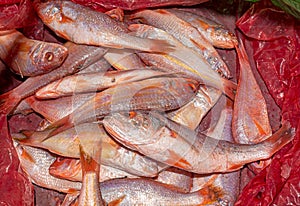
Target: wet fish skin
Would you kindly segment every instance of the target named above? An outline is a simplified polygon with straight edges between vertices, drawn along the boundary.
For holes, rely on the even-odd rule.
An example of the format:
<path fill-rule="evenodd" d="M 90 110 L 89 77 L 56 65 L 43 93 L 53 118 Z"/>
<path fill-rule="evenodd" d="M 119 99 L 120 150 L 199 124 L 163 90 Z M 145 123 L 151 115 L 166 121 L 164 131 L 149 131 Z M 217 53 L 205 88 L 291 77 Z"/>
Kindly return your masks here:
<path fill-rule="evenodd" d="M 16 30 L 10 30 L 8 31 L 0 31 L 0 58 L 16 73 L 22 76 L 35 76 L 47 73 L 55 69 L 61 65 L 66 58 L 68 54 L 67 48 L 62 45 L 54 43 L 44 42 L 36 40 L 26 38 L 23 34 Z"/>
<path fill-rule="evenodd" d="M 49 173 L 53 176 L 63 179 L 67 179 L 73 181 L 82 181 L 82 170 L 80 160 L 72 158 L 68 158 L 58 157 L 53 163 L 50 167 L 49 169 Z M 131 174 L 126 172 L 109 166 L 103 165 L 101 165 L 99 175 L 99 182 L 102 182 L 110 179 L 121 178 L 137 178 L 137 176 Z"/>
<path fill-rule="evenodd" d="M 282 147 L 291 141 L 295 134 L 295 129 L 286 124 L 273 135 L 264 141 L 254 145 L 237 144 L 222 140 L 218 140 L 201 134 L 196 134 L 194 131 L 170 121 L 164 120 L 158 114 L 150 115 L 139 113 L 133 117 L 117 113 L 106 117 L 103 121 L 105 128 L 116 140 L 130 148 L 136 150 L 145 155 L 160 162 L 192 172 L 200 174 L 204 174 L 216 172 L 225 172 L 236 171 L 248 163 L 262 159 L 266 159 L 270 157 Z"/>
<path fill-rule="evenodd" d="M 10 114 L 12 111 L 22 99 L 34 94 L 38 89 L 56 80 L 75 73 L 85 68 L 94 63 L 103 57 L 107 50 L 101 47 L 97 47 L 84 45 L 78 45 L 68 42 L 63 45 L 69 50 L 69 55 L 61 66 L 54 70 L 48 73 L 26 79 L 23 83 L 6 93 L 0 95 L 0 113 L 5 114 Z"/>
<path fill-rule="evenodd" d="M 51 83 L 40 89 L 35 93 L 36 97 L 41 99 L 56 98 L 73 95 L 77 93 L 83 93 L 100 91 L 110 87 L 125 83 L 137 81 L 145 79 L 167 75 L 163 72 L 147 69 L 140 69 L 138 70 L 112 71 L 102 72 L 83 74 L 77 74 L 70 76 L 64 77 L 64 78 Z"/>
<path fill-rule="evenodd" d="M 46 149 L 56 154 L 66 157 L 79 158 L 80 156 L 78 148 L 80 143 L 85 149 L 87 152 L 91 151 L 95 143 L 101 138 L 103 146 L 101 160 L 104 165 L 110 166 L 127 172 L 134 175 L 141 176 L 152 177 L 156 176 L 161 169 L 160 165 L 155 161 L 148 158 L 138 153 L 129 150 L 121 146 L 110 137 L 106 133 L 101 125 L 89 123 L 91 124 L 82 124 L 51 137 L 52 138 L 46 138 L 50 131 L 42 131 L 38 132 L 30 131 L 23 131 L 23 134 L 12 134 L 12 137 L 22 144 Z"/>
<path fill-rule="evenodd" d="M 119 49 L 126 48 L 134 49 L 151 52 L 167 52 L 172 49 L 170 45 L 163 41 L 159 41 L 140 38 L 130 35 L 126 25 L 122 22 L 116 20 L 112 18 L 107 14 L 95 11 L 87 7 L 68 1 L 59 1 L 37 2 L 35 6 L 38 14 L 42 21 L 58 35 L 70 41 L 80 44 L 86 44 L 98 46 L 110 47 Z M 81 33 L 77 33 L 80 29 Z"/>
<path fill-rule="evenodd" d="M 179 18 L 189 23 L 197 29 L 202 35 L 205 38 L 216 47 L 224 49 L 233 49 L 238 43 L 238 41 L 235 35 L 231 32 L 227 30 L 224 26 L 204 17 L 185 10 L 178 9 L 174 8 L 166 10 L 174 14 Z"/>

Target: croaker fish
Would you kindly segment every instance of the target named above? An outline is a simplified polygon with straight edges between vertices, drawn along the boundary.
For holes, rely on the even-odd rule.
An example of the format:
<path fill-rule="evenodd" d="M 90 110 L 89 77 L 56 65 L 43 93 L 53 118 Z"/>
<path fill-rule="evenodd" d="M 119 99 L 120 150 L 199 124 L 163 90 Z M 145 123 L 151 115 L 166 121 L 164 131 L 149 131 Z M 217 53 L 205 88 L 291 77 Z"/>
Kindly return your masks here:
<path fill-rule="evenodd" d="M 36 92 L 35 96 L 41 99 L 56 98 L 60 97 L 73 95 L 76 93 L 83 93 L 100 91 L 110 87 L 122 84 L 160 76 L 168 76 L 164 72 L 147 69 L 139 69 L 137 70 L 113 71 L 102 72 L 83 74 L 77 74 L 70 76 L 65 77 L 61 79 L 51 83 L 40 89 Z"/>
<path fill-rule="evenodd" d="M 46 2 L 42 1 L 35 3 L 36 10 L 39 16 L 46 25 L 54 31 L 57 35 L 75 43 L 116 48 L 120 49 L 127 48 L 151 52 L 167 52 L 171 50 L 171 46 L 164 41 L 144 39 L 130 35 L 126 25 L 122 22 L 116 20 L 104 13 L 98 12 L 87 7 L 68 1 L 61 0 L 63 1 L 48 1 Z"/>
<path fill-rule="evenodd" d="M 61 65 L 67 56 L 68 52 L 67 48 L 63 46 L 56 43 L 43 42 L 41 41 L 26 38 L 23 34 L 16 30 L 9 30 L 7 31 L 0 31 L 0 57 L 3 62 L 14 72 L 22 76 L 34 76 L 44 74 L 49 72 L 55 69 Z"/>
<path fill-rule="evenodd" d="M 75 73 L 87 67 L 96 62 L 103 57 L 107 50 L 101 47 L 90 46 L 84 45 L 78 45 L 68 42 L 63 45 L 68 49 L 69 54 L 64 62 L 61 66 L 54 70 L 48 73 L 26 79 L 23 83 L 6 93 L 0 95 L 0 113 L 5 114 L 10 114 L 11 112 L 17 105 L 21 100 L 29 96 L 34 94 L 38 89 L 56 80 Z"/>
<path fill-rule="evenodd" d="M 49 173 L 53 176 L 63 179 L 67 179 L 73 181 L 82 181 L 82 168 L 81 163 L 79 159 L 71 158 L 58 157 L 52 164 L 49 169 Z M 138 177 L 131 174 L 121 170 L 108 166 L 102 164 L 100 168 L 99 178 L 99 182 L 101 182 L 112 179 L 119 178 L 136 178 Z"/>
<path fill-rule="evenodd" d="M 178 124 L 167 119 L 158 114 L 147 114 L 136 112 L 136 115 L 125 115 L 118 113 L 113 114 L 104 118 L 103 122 L 106 130 L 119 142 L 129 148 L 138 151 L 147 156 L 160 162 L 192 172 L 200 174 L 204 174 L 216 172 L 224 172 L 235 171 L 241 168 L 247 163 L 271 157 L 276 152 L 293 139 L 295 133 L 295 129 L 291 128 L 288 124 L 284 124 L 274 135 L 264 141 L 253 145 L 237 144 L 222 140 L 218 140 L 201 134 L 198 134 L 186 127 Z"/>
<path fill-rule="evenodd" d="M 233 49 L 238 43 L 236 36 L 222 25 L 215 22 L 202 16 L 183 10 L 172 8 L 173 9 L 168 9 L 166 10 L 176 15 L 179 18 L 189 23 L 197 29 L 202 35 L 202 37 L 207 39 L 213 46 L 224 49 Z"/>
<path fill-rule="evenodd" d="M 158 9 L 156 10 L 142 10 L 135 13 L 130 16 L 131 19 L 138 19 L 140 22 L 148 24 L 164 30 L 170 34 L 177 39 L 186 46 L 191 48 L 199 53 L 207 62 L 211 68 L 222 73 L 227 77 L 230 77 L 230 73 L 227 66 L 213 46 L 204 38 L 202 36 L 200 32 L 194 27 L 189 23 L 179 18 L 175 15 L 166 10 L 162 9 Z"/>
<path fill-rule="evenodd" d="M 168 41 L 170 44 L 174 45 L 174 50 L 167 54 L 141 53 L 137 53 L 142 59 L 146 63 L 156 66 L 164 71 L 168 70 L 174 72 L 179 72 L 190 78 L 195 79 L 209 86 L 211 86 L 220 90 L 230 98 L 234 99 L 235 92 L 236 88 L 236 84 L 233 82 L 221 77 L 206 61 L 204 58 L 192 49 L 184 45 L 171 35 L 165 31 L 148 25 L 142 24 L 133 24 L 128 27 L 133 32 L 138 36 L 156 39 L 160 39 Z"/>
<path fill-rule="evenodd" d="M 56 128 L 48 135 L 50 137 L 75 125 L 87 122 L 93 122 L 103 118 L 106 115 L 116 112 L 136 110 L 151 110 L 153 109 L 161 111 L 166 111 L 176 109 L 182 106 L 192 99 L 196 92 L 199 86 L 198 82 L 192 79 L 176 77 L 158 77 L 135 82 L 128 83 L 109 88 L 99 93 L 96 93 L 94 98 L 84 104 L 73 111 L 73 113 L 54 123 L 47 128 L 49 129 Z"/>
<path fill-rule="evenodd" d="M 33 132 L 35 131 L 23 131 L 23 134 L 16 133 L 11 136 L 22 144 L 46 149 L 54 153 L 65 157 L 80 158 L 80 154 L 78 148 L 80 143 L 87 153 L 89 153 L 97 142 L 101 138 L 103 147 L 102 151 L 101 162 L 105 165 L 110 166 L 125 171 L 134 175 L 151 177 L 156 176 L 161 169 L 161 164 L 160 164 L 153 160 L 133 151 L 126 149 L 120 145 L 107 135 L 102 126 L 97 124 L 82 124 L 67 130 L 49 138 L 47 136 L 51 130 L 47 131 Z M 93 157 L 93 153 L 89 155 Z"/>

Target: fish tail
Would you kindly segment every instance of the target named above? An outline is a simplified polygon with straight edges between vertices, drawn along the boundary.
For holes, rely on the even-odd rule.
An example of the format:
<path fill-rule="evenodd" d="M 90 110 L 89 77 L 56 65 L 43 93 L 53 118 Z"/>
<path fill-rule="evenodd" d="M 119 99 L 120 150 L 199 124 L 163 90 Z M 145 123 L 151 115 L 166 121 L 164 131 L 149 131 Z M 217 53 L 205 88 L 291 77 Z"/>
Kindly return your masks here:
<path fill-rule="evenodd" d="M 73 121 L 72 123 L 69 116 L 67 116 L 55 122 L 47 127 L 46 130 L 51 130 L 51 131 L 47 137 L 46 139 L 58 134 L 64 131 L 73 127 L 74 125 Z"/>
<path fill-rule="evenodd" d="M 240 63 L 241 64 L 248 64 L 249 66 L 249 61 L 248 56 L 245 49 L 244 45 L 242 41 L 240 41 L 238 42 L 240 43 L 235 45 L 236 52 L 237 52 Z"/>
<path fill-rule="evenodd" d="M 80 154 L 80 158 L 82 169 L 83 174 L 90 172 L 96 172 L 94 173 L 99 174 L 100 164 L 99 166 L 99 161 L 95 160 L 94 158 L 84 151 L 84 150 L 81 144 L 79 146 Z M 101 154 L 96 155 L 98 156 Z"/>
<path fill-rule="evenodd" d="M 273 154 L 279 150 L 293 139 L 295 135 L 295 128 L 292 128 L 290 124 L 291 123 L 285 122 L 282 126 L 277 132 L 267 139 L 260 143 L 263 145 L 264 145 L 265 150 L 268 152 L 269 156 Z"/>
<path fill-rule="evenodd" d="M 141 50 L 142 50 L 150 52 L 165 54 L 167 54 L 173 51 L 174 51 L 174 46 L 170 44 L 166 41 L 165 40 L 151 39 L 143 39 L 143 40 L 145 43 L 145 47 L 141 48 Z"/>
<path fill-rule="evenodd" d="M 42 142 L 47 138 L 47 135 L 52 131 L 35 131 L 27 130 L 23 130 L 19 132 L 21 133 L 12 134 L 12 138 L 16 140 L 20 143 L 26 145 L 28 145 L 33 146 Z"/>
<path fill-rule="evenodd" d="M 218 201 L 224 197 L 224 193 L 221 187 L 215 186 L 211 184 L 210 184 L 206 186 L 197 191 L 193 192 L 198 196 L 199 196 L 203 198 L 203 201 L 199 204 L 197 205 L 215 205 Z"/>
<path fill-rule="evenodd" d="M 230 99 L 234 100 L 237 88 L 237 84 L 229 80 L 223 78 L 222 80 L 223 90 L 224 94 L 230 98 Z"/>
<path fill-rule="evenodd" d="M 12 91 L 7 92 L 1 95 L 0 96 L 0 113 L 2 114 L 9 115 L 11 113 L 21 100 L 21 98 L 17 96 L 13 95 Z"/>

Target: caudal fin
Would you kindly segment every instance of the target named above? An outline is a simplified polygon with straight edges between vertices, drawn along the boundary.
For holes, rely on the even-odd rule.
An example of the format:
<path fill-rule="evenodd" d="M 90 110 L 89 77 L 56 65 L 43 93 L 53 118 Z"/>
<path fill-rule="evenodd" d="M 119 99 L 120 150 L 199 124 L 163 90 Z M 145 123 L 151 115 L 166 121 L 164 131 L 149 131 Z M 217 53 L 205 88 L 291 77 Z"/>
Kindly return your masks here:
<path fill-rule="evenodd" d="M 51 131 L 47 137 L 46 139 L 47 139 L 64 131 L 73 127 L 74 126 L 73 122 L 70 121 L 70 116 L 67 116 L 55 122 L 47 127 L 46 130 L 51 130 Z"/>
<path fill-rule="evenodd" d="M 143 43 L 137 49 L 144 51 L 156 53 L 167 54 L 173 51 L 174 51 L 174 46 L 170 44 L 166 41 L 165 40 L 151 39 L 144 38 L 142 39 Z"/>
<path fill-rule="evenodd" d="M 23 145 L 36 146 L 38 145 L 45 140 L 51 131 L 52 130 L 46 131 L 34 131 L 24 130 L 19 133 L 12 134 L 12 138 L 16 140 L 21 144 Z"/>
<path fill-rule="evenodd" d="M 0 96 L 0 113 L 2 114 L 9 115 L 11 113 L 21 100 L 21 98 L 17 96 L 11 95 L 13 94 L 12 91 L 14 90 L 10 91 L 1 95 Z"/>
<path fill-rule="evenodd" d="M 229 80 L 223 78 L 222 80 L 223 86 L 223 91 L 226 96 L 233 100 L 234 100 L 237 88 L 237 84 Z"/>

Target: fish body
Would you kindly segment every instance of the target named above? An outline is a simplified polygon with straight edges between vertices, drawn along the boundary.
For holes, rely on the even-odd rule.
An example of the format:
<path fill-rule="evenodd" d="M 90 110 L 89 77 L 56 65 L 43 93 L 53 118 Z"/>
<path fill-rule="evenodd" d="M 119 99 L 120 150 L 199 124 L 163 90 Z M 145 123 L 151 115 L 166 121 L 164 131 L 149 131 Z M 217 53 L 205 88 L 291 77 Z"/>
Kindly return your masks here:
<path fill-rule="evenodd" d="M 101 125 L 95 124 L 82 124 L 67 130 L 49 138 L 47 136 L 51 130 L 49 131 L 33 132 L 23 131 L 23 134 L 12 134 L 12 137 L 18 140 L 21 144 L 43 148 L 48 150 L 54 153 L 65 157 L 80 158 L 80 154 L 78 148 L 80 143 L 88 153 L 92 150 L 95 144 L 101 139 L 102 141 L 102 146 L 101 163 L 127 172 L 134 175 L 152 177 L 157 175 L 160 170 L 160 166 L 157 162 L 137 153 L 124 148 L 108 136 Z M 89 155 L 93 157 L 93 153 Z"/>
<path fill-rule="evenodd" d="M 224 49 L 233 49 L 238 43 L 236 36 L 222 25 L 204 17 L 185 10 L 175 9 L 168 9 L 166 10 L 176 15 L 179 18 L 189 23 L 197 29 L 202 35 L 202 37 L 207 39 L 213 46 Z"/>
<path fill-rule="evenodd" d="M 87 7 L 68 1 L 58 1 L 40 2 L 36 3 L 36 9 L 39 16 L 45 24 L 49 27 L 59 36 L 78 44 L 87 44 L 91 45 L 109 47 L 121 49 L 122 48 L 128 48 L 151 52 L 167 52 L 172 48 L 166 42 L 140 38 L 130 35 L 126 25 L 122 22 L 116 20 L 112 18 L 107 14 L 95 11 Z"/>
<path fill-rule="evenodd" d="M 156 10 L 142 10 L 135 13 L 130 16 L 131 19 L 137 19 L 142 22 L 150 25 L 164 30 L 169 33 L 181 42 L 186 46 L 191 48 L 200 54 L 214 70 L 222 72 L 226 76 L 230 76 L 229 70 L 224 62 L 217 52 L 213 47 L 206 39 L 202 37 L 201 33 L 194 27 L 189 23 L 179 18 L 175 15 L 166 10 L 162 9 L 158 9 Z"/>
<path fill-rule="evenodd" d="M 11 30 L 7 31 L 0 31 L 0 57 L 7 65 L 14 72 L 22 76 L 35 76 L 47 73 L 55 69 L 61 65 L 66 58 L 68 54 L 67 48 L 61 45 L 54 43 L 44 42 L 27 38 L 22 34 L 16 30 Z"/>
<path fill-rule="evenodd" d="M 10 114 L 11 112 L 17 105 L 21 100 L 29 96 L 34 94 L 37 90 L 46 85 L 56 80 L 75 73 L 87 67 L 96 62 L 103 57 L 107 50 L 103 48 L 99 47 L 90 46 L 84 45 L 78 45 L 68 42 L 63 45 L 68 49 L 69 54 L 64 62 L 61 66 L 54 70 L 45 74 L 28 78 L 21 84 L 12 90 L 4 94 L 0 95 L 0 112 L 4 114 Z"/>
<path fill-rule="evenodd" d="M 117 113 L 105 118 L 103 122 L 106 129 L 116 140 L 130 148 L 160 162 L 188 171 L 200 174 L 204 174 L 216 172 L 226 172 L 235 171 L 243 167 L 245 164 L 262 159 L 266 159 L 270 157 L 282 147 L 291 141 L 295 134 L 295 130 L 288 125 L 284 125 L 273 135 L 264 141 L 254 145 L 237 144 L 222 140 L 211 138 L 200 133 L 198 134 L 182 125 L 179 125 L 166 119 L 165 120 L 158 114 L 147 115 L 142 113 L 138 113 L 133 117 Z"/>
<path fill-rule="evenodd" d="M 132 82 L 155 77 L 166 75 L 165 73 L 158 71 L 147 69 L 141 69 L 137 70 L 113 71 L 102 72 L 83 74 L 77 74 L 70 76 L 64 77 L 64 78 L 51 83 L 40 89 L 36 92 L 35 96 L 41 99 L 55 98 L 72 95 L 76 93 L 83 93 L 100 91 L 110 87 L 125 83 Z"/>
<path fill-rule="evenodd" d="M 54 176 L 63 179 L 67 179 L 73 181 L 77 181 L 81 182 L 82 180 L 82 167 L 81 163 L 79 159 L 69 158 L 63 158 L 61 157 L 56 159 L 50 167 L 49 169 L 49 173 Z M 101 165 L 99 175 L 99 182 L 101 182 L 112 179 L 119 178 L 136 178 L 138 177 L 126 172 L 109 166 L 103 165 Z"/>

